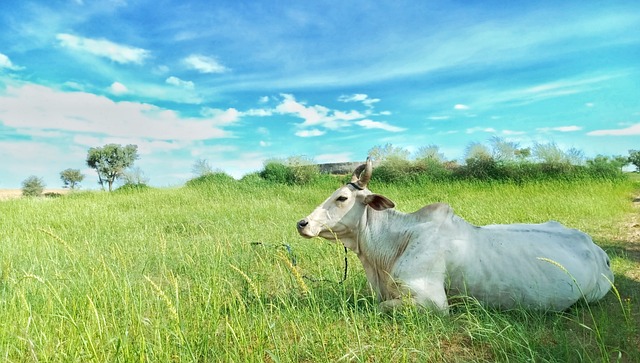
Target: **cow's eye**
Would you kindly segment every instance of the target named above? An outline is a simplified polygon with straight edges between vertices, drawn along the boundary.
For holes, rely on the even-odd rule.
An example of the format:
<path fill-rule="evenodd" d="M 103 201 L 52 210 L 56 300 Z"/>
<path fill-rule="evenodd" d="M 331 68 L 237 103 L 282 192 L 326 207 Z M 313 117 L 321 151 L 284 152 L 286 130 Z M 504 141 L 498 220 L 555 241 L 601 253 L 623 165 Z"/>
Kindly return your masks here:
<path fill-rule="evenodd" d="M 343 202 L 347 200 L 349 198 L 345 196 L 341 196 L 336 199 L 339 202 Z"/>

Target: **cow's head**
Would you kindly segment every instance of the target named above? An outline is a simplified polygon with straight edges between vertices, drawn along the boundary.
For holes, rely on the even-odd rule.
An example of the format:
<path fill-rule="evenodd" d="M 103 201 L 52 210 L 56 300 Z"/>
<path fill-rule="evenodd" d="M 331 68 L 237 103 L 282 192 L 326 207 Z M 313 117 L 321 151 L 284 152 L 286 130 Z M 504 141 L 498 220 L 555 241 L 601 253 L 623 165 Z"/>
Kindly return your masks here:
<path fill-rule="evenodd" d="M 338 189 L 308 216 L 297 223 L 298 232 L 304 237 L 311 238 L 318 236 L 332 240 L 353 235 L 356 230 L 367 207 L 372 208 L 379 211 L 395 207 L 394 203 L 386 197 L 373 193 L 366 187 L 371 178 L 372 170 L 372 161 L 368 158 L 366 163 L 359 166 L 354 172 L 350 183 Z"/>

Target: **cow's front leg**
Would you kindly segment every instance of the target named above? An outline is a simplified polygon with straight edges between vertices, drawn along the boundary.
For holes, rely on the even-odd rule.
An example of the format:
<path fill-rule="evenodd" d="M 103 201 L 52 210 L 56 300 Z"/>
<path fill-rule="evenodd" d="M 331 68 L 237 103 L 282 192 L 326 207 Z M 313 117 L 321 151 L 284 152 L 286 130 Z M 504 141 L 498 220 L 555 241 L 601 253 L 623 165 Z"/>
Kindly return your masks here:
<path fill-rule="evenodd" d="M 403 306 L 412 305 L 422 309 L 432 311 L 440 315 L 448 315 L 449 307 L 447 298 L 443 282 L 439 279 L 415 279 L 404 283 L 404 293 L 401 297 L 384 301 L 380 305 L 380 309 L 385 312 L 392 312 Z"/>
<path fill-rule="evenodd" d="M 443 288 L 442 294 L 434 297 L 420 299 L 413 296 L 406 296 L 399 298 L 391 299 L 381 302 L 379 306 L 380 310 L 385 313 L 393 313 L 405 307 L 414 306 L 420 309 L 428 310 L 437 313 L 438 315 L 445 316 L 449 314 L 449 308 L 447 299 Z"/>

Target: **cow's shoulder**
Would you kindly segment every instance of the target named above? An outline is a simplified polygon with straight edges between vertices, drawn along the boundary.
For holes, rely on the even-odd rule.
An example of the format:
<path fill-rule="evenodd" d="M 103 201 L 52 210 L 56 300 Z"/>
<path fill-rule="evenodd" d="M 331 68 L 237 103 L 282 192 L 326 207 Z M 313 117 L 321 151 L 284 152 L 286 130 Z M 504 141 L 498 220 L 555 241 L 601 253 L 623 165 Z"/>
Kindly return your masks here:
<path fill-rule="evenodd" d="M 453 215 L 453 210 L 448 204 L 444 203 L 433 203 L 435 204 L 430 204 L 410 214 L 416 219 L 424 221 L 442 221 L 449 218 Z"/>

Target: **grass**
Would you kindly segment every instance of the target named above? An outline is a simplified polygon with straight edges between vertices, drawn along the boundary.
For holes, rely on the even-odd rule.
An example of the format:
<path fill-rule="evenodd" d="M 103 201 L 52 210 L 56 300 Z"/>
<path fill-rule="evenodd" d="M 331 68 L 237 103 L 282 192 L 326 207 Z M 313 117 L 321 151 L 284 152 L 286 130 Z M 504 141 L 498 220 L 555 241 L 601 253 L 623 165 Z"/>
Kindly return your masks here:
<path fill-rule="evenodd" d="M 162 361 L 288 362 L 293 361 L 406 361 L 410 362 L 527 361 L 571 362 L 592 361 L 640 362 L 640 272 L 639 241 L 629 238 L 632 194 L 638 190 L 637 182 L 550 182 L 519 185 L 462 182 L 405 186 L 371 185 L 372 189 L 393 199 L 400 209 L 409 212 L 435 201 L 449 202 L 460 216 L 475 224 L 547 221 L 551 218 L 591 234 L 612 258 L 619 298 L 612 292 L 601 302 L 588 307 L 581 303 L 561 314 L 543 314 L 517 310 L 505 312 L 488 310 L 469 299 L 461 300 L 446 318 L 410 309 L 391 316 L 379 313 L 357 258 L 349 253 L 349 278 L 342 284 L 301 280 L 302 275 L 341 281 L 343 269 L 343 247 L 320 240 L 304 240 L 297 235 L 294 226 L 339 185 L 329 182 L 301 188 L 261 183 L 236 183 L 221 181 L 191 187 L 112 193 L 78 193 L 54 199 L 17 199 L 0 202 L 0 352 L 2 361 L 101 362 Z M 295 258 L 295 265 L 284 245 L 289 246 Z"/>

